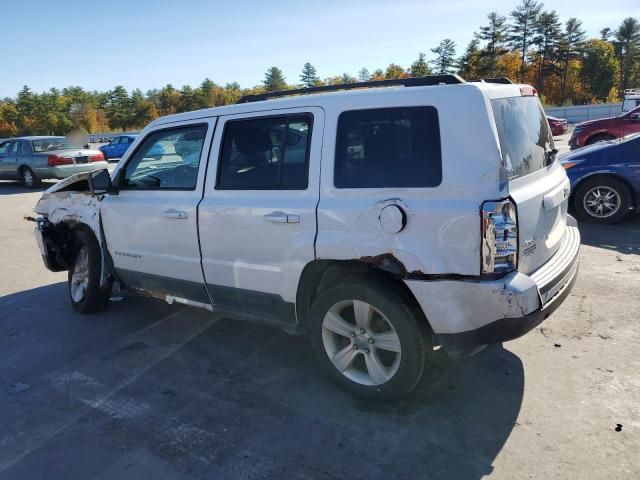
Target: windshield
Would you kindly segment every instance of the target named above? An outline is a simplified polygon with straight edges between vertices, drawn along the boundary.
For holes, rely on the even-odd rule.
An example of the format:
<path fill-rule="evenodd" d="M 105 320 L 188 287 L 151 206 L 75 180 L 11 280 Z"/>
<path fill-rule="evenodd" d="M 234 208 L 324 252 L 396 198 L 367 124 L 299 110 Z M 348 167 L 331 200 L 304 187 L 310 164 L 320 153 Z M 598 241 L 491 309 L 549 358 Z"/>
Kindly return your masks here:
<path fill-rule="evenodd" d="M 44 139 L 32 140 L 33 151 L 36 153 L 67 149 L 74 148 L 67 140 L 65 137 L 53 137 Z"/>
<path fill-rule="evenodd" d="M 555 153 L 554 143 L 549 127 L 547 119 L 537 97 L 533 96 L 518 97 L 497 99 L 491 101 L 502 152 L 503 161 L 509 180 L 519 178 L 541 169 L 547 165 Z"/>

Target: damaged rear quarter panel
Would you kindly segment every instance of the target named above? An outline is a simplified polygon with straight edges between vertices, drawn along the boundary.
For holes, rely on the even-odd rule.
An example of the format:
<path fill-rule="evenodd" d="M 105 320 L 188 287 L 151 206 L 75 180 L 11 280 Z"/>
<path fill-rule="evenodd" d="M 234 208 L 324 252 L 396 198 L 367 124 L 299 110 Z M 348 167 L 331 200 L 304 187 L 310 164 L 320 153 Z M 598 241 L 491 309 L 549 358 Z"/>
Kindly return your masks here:
<path fill-rule="evenodd" d="M 391 255 L 403 265 L 407 272 L 418 272 L 425 275 L 480 275 L 480 221 L 479 210 L 483 201 L 509 196 L 501 179 L 502 166 L 499 146 L 488 101 L 480 91 L 472 86 L 454 89 L 435 86 L 416 93 L 417 89 L 406 88 L 391 95 L 381 95 L 376 101 L 376 108 L 424 105 L 435 106 L 439 117 L 442 170 L 442 183 L 436 187 L 420 188 L 336 188 L 334 184 L 334 164 L 338 122 L 328 121 L 324 136 L 320 200 L 318 208 L 318 233 L 316 243 L 317 259 L 336 260 L 355 260 L 387 254 Z M 380 224 L 381 209 L 393 203 L 403 209 L 407 225 L 398 233 L 386 233 Z M 370 101 L 362 97 L 350 97 L 346 96 L 338 109 L 327 109 L 327 118 L 338 118 L 343 111 L 371 108 Z"/>

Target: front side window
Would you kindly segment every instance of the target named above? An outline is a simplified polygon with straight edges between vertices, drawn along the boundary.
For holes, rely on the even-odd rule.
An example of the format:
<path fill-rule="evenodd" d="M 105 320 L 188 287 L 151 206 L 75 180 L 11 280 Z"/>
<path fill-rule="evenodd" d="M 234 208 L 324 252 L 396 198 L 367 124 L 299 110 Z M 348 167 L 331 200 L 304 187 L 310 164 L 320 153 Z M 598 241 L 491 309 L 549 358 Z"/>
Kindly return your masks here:
<path fill-rule="evenodd" d="M 130 189 L 170 189 L 191 190 L 195 189 L 201 155 L 207 130 L 207 125 L 199 125 L 158 131 L 148 135 L 140 145 L 126 165 L 122 183 L 119 188 Z"/>
<path fill-rule="evenodd" d="M 216 189 L 294 189 L 305 190 L 308 184 L 308 164 L 312 125 L 312 114 L 298 114 L 294 115 L 248 119 L 226 122 L 219 164 Z"/>
<path fill-rule="evenodd" d="M 8 152 L 9 147 L 11 143 L 12 142 L 7 141 L 7 142 L 0 143 L 0 155 L 6 155 Z"/>
<path fill-rule="evenodd" d="M 442 167 L 439 125 L 437 112 L 434 107 L 403 107 L 350 111 L 344 112 L 339 116 L 335 159 L 334 184 L 338 188 L 436 187 L 442 182 Z"/>

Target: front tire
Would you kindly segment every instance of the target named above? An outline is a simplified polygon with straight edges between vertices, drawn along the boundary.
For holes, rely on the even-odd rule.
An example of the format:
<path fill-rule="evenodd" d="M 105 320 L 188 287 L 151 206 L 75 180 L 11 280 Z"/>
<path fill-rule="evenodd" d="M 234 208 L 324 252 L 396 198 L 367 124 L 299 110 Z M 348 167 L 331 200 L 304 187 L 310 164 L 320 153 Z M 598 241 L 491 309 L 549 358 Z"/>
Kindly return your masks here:
<path fill-rule="evenodd" d="M 391 399 L 403 396 L 412 391 L 421 378 L 432 349 L 432 342 L 425 317 L 409 296 L 395 284 L 374 277 L 357 276 L 336 284 L 320 294 L 311 307 L 310 318 L 310 333 L 313 350 L 323 370 L 341 386 L 359 396 L 381 399 Z"/>
<path fill-rule="evenodd" d="M 631 204 L 631 196 L 628 187 L 621 181 L 613 177 L 596 177 L 598 178 L 588 179 L 581 183 L 576 191 L 574 198 L 574 206 L 577 213 L 583 220 L 605 224 L 613 224 L 621 221 L 628 215 Z"/>
<path fill-rule="evenodd" d="M 81 313 L 97 312 L 104 309 L 108 302 L 111 292 L 112 285 L 110 281 L 105 287 L 100 288 L 101 266 L 101 254 L 99 245 L 94 235 L 88 232 L 80 230 L 76 232 L 76 240 L 74 246 L 72 263 L 68 273 L 68 287 L 70 299 L 73 309 Z"/>

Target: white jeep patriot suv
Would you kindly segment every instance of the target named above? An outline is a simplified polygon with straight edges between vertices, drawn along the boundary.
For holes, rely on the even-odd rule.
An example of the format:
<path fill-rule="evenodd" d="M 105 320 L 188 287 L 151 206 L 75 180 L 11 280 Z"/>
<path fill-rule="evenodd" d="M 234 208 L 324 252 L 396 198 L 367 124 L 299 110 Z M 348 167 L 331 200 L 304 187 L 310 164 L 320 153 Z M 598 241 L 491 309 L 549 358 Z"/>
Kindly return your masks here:
<path fill-rule="evenodd" d="M 453 74 L 429 77 L 315 88 L 249 97 L 239 104 L 157 118 L 142 131 L 110 177 L 106 170 L 76 176 L 50 187 L 34 209 L 38 214 L 36 235 L 46 266 L 53 271 L 68 270 L 69 299 L 76 310 L 90 313 L 106 306 L 113 282 L 125 289 L 243 319 L 275 325 L 291 332 L 307 333 L 323 369 L 343 386 L 360 395 L 388 398 L 406 394 L 418 383 L 436 345 L 455 357 L 472 355 L 488 344 L 517 338 L 545 320 L 569 293 L 577 274 L 580 239 L 575 221 L 568 215 L 569 181 L 558 161 L 547 121 L 533 87 L 494 81 L 468 83 Z M 149 155 L 162 149 L 164 156 Z"/>

